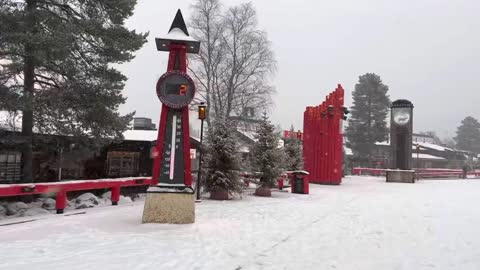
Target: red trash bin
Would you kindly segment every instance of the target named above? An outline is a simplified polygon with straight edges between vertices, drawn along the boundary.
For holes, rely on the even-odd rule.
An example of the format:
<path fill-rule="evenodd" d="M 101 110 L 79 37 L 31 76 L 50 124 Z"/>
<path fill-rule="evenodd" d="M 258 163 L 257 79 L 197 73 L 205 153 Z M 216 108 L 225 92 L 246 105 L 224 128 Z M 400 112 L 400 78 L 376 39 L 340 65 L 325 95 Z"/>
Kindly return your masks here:
<path fill-rule="evenodd" d="M 292 171 L 291 174 L 291 191 L 292 193 L 305 194 L 309 194 L 309 180 L 305 176 L 309 174 L 308 172 L 304 171 Z"/>

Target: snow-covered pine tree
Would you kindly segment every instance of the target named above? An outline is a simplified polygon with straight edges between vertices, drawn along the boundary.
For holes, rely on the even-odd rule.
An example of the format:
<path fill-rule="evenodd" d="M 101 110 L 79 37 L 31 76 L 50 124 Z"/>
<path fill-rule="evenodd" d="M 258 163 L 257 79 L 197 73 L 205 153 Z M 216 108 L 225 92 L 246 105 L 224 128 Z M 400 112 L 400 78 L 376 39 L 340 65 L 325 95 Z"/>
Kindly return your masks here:
<path fill-rule="evenodd" d="M 84 0 L 26 0 L 22 1 L 10 0 L 0 0 L 0 109 L 15 112 L 21 112 L 22 117 L 21 144 L 18 148 L 22 150 L 22 182 L 33 182 L 32 164 L 33 156 L 33 129 L 39 133 L 63 135 L 78 138 L 91 138 L 96 142 L 103 139 L 120 138 L 132 119 L 133 113 L 122 116 L 119 112 L 119 106 L 127 99 L 121 94 L 128 78 L 117 69 L 119 65 L 134 59 L 134 54 L 147 40 L 147 34 L 139 33 L 126 27 L 125 22 L 133 13 L 137 0 L 110 1 Z"/>
<path fill-rule="evenodd" d="M 285 138 L 284 150 L 286 155 L 285 168 L 285 169 L 290 171 L 299 170 L 303 169 L 303 155 L 302 142 L 298 139 L 295 137 L 287 137 L 289 138 Z M 294 132 L 294 127 L 292 126 L 290 130 L 290 132 Z"/>
<path fill-rule="evenodd" d="M 374 149 L 376 142 L 386 141 L 388 137 L 387 116 L 389 111 L 390 101 L 388 94 L 388 86 L 384 84 L 378 75 L 372 73 L 368 73 L 359 77 L 359 82 L 355 85 L 355 89 L 352 93 L 353 99 L 353 105 L 351 108 L 351 116 L 348 121 L 348 125 L 346 128 L 345 133 L 347 140 L 347 146 L 353 151 L 354 155 L 360 159 L 364 159 L 368 163 L 364 165 L 370 166 L 372 150 Z"/>
<path fill-rule="evenodd" d="M 241 194 L 243 186 L 239 180 L 238 171 L 240 167 L 236 142 L 234 136 L 234 130 L 231 122 L 226 121 L 222 118 L 218 118 L 213 121 L 208 130 L 206 140 L 206 157 L 205 168 L 206 172 L 205 181 L 205 191 L 212 193 L 213 192 L 227 192 L 231 194 Z"/>
<path fill-rule="evenodd" d="M 454 139 L 456 143 L 456 147 L 462 150 L 469 151 L 477 153 L 480 153 L 480 123 L 474 117 L 468 116 L 462 120 L 461 125 L 457 129 L 456 136 Z"/>
<path fill-rule="evenodd" d="M 264 114 L 258 132 L 255 136 L 256 140 L 251 150 L 256 170 L 262 173 L 260 180 L 260 186 L 264 188 L 270 188 L 274 186 L 281 172 L 281 168 L 284 154 L 282 149 L 278 148 L 279 142 L 279 136 L 275 132 L 275 127 L 271 124 L 265 112 Z"/>

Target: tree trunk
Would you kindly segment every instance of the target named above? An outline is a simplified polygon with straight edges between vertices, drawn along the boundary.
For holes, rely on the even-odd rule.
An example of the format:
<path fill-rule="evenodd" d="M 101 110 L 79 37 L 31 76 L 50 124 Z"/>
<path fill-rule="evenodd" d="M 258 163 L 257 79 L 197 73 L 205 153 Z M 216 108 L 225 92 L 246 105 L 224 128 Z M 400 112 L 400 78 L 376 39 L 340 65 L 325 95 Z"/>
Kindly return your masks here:
<path fill-rule="evenodd" d="M 33 105 L 34 83 L 35 70 L 34 57 L 34 46 L 29 39 L 24 45 L 25 49 L 24 66 L 24 84 L 23 95 L 24 101 L 22 115 L 22 136 L 24 140 L 24 145 L 22 149 L 22 182 L 27 183 L 33 182 L 32 168 L 33 154 L 32 146 L 33 144 Z M 36 0 L 28 0 L 26 3 L 26 23 L 28 31 L 33 34 L 35 26 L 34 16 L 34 12 L 36 8 Z M 32 39 L 34 38 L 32 34 Z"/>

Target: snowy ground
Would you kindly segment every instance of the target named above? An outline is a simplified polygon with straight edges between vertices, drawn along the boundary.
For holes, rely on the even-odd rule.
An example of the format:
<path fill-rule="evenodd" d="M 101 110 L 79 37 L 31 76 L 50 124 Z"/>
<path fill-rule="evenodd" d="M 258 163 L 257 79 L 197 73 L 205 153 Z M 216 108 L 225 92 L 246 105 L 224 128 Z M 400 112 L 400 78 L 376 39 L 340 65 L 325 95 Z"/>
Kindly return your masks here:
<path fill-rule="evenodd" d="M 204 201 L 197 205 L 197 222 L 191 225 L 174 225 L 140 224 L 144 203 L 138 202 L 112 207 L 86 209 L 86 214 L 67 216 L 47 215 L 36 221 L 8 226 L 0 226 L 0 269 L 129 269 L 232 269 L 366 269 L 416 269 L 480 269 L 480 180 L 425 180 L 413 184 L 387 183 L 381 178 L 353 177 L 346 178 L 342 186 L 328 186 L 310 185 L 311 195 L 303 195 L 275 192 L 273 198 L 260 198 L 249 196 L 242 200 L 224 202 Z"/>

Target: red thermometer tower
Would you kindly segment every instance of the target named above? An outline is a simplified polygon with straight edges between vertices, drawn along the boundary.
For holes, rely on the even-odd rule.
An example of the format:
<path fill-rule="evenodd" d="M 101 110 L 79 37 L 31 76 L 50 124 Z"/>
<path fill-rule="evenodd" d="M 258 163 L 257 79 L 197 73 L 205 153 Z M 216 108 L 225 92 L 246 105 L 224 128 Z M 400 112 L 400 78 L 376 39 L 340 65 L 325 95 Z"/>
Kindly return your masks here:
<path fill-rule="evenodd" d="M 189 111 L 188 106 L 195 96 L 195 86 L 192 80 L 187 74 L 187 53 L 199 53 L 200 42 L 190 37 L 180 10 L 178 11 L 168 33 L 165 37 L 156 39 L 157 50 L 169 52 L 167 72 L 160 77 L 156 85 L 156 92 L 162 104 L 157 142 L 154 152 L 154 157 L 152 179 L 152 185 L 147 191 L 142 221 L 144 223 L 167 223 L 182 224 L 193 223 L 195 219 L 195 199 L 191 173 L 189 122 Z"/>
<path fill-rule="evenodd" d="M 190 76 L 186 74 L 187 68 L 187 53 L 199 53 L 200 42 L 190 37 L 180 10 L 178 10 L 174 20 L 166 37 L 156 39 L 157 51 L 168 51 L 169 53 L 167 72 L 160 77 L 156 86 L 156 91 L 162 105 L 158 135 L 153 167 L 152 184 L 162 187 L 191 190 L 193 193 L 192 185 L 189 132 L 189 113 L 188 106 L 194 98 L 195 92 L 195 86 Z"/>

